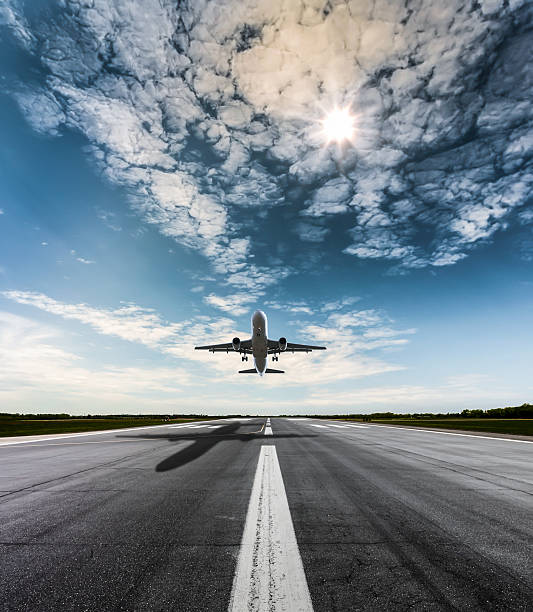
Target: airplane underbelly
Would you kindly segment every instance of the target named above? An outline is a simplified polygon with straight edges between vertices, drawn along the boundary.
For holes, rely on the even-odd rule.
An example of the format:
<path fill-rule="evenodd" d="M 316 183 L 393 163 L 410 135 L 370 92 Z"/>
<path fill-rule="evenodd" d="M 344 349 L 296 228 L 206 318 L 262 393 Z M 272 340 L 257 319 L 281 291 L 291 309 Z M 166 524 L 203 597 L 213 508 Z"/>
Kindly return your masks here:
<path fill-rule="evenodd" d="M 266 368 L 267 358 L 267 347 L 266 342 L 254 342 L 252 348 L 253 355 L 257 370 L 263 373 Z"/>

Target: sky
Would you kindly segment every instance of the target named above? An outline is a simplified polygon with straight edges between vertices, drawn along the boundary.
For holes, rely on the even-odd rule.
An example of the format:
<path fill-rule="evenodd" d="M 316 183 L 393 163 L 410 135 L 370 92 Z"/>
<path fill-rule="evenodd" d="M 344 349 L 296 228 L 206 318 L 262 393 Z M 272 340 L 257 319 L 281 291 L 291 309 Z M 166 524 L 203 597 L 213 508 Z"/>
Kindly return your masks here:
<path fill-rule="evenodd" d="M 94 0 L 90 2 L 5 0 L 0 7 L 0 408 L 3 412 L 270 414 L 409 412 L 442 412 L 513 405 L 533 400 L 533 3 L 524 0 L 430 1 L 216 0 L 210 1 Z M 327 345 L 327 351 L 308 355 L 280 355 L 284 376 L 243 376 L 240 356 L 193 351 L 195 345 L 249 338 L 251 313 L 258 308 L 267 312 L 270 338 Z M 349 140 L 329 141 L 323 123 L 334 109 L 345 110 L 353 122 Z"/>

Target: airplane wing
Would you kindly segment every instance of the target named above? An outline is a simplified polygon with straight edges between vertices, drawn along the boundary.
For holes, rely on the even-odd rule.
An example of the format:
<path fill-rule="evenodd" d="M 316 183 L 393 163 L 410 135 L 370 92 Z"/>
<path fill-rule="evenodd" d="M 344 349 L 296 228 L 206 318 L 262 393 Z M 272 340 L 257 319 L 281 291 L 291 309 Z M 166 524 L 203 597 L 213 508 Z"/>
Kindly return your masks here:
<path fill-rule="evenodd" d="M 291 353 L 300 352 L 311 352 L 314 350 L 326 350 L 326 347 L 313 345 L 301 344 L 287 342 L 285 352 L 293 352 Z M 268 354 L 280 352 L 279 345 L 278 341 L 268 340 Z"/>
<path fill-rule="evenodd" d="M 231 350 L 233 353 L 233 345 L 230 341 L 230 343 L 226 343 L 210 345 L 200 346 L 195 347 L 195 350 L 207 350 L 214 353 L 217 352 L 224 352 L 229 353 Z M 251 340 L 247 340 L 240 343 L 240 352 L 247 354 L 251 354 Z"/>

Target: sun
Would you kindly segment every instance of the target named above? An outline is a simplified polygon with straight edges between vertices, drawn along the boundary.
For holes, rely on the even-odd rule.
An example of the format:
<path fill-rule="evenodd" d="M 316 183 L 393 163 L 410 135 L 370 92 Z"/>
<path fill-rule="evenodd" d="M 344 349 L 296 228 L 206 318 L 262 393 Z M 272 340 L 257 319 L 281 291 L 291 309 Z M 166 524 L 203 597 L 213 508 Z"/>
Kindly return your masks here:
<path fill-rule="evenodd" d="M 332 111 L 321 121 L 323 128 L 323 133 L 326 138 L 328 143 L 334 141 L 338 143 L 341 143 L 346 140 L 350 140 L 353 138 L 355 127 L 354 123 L 355 119 L 350 113 L 349 107 L 343 108 L 336 108 Z"/>

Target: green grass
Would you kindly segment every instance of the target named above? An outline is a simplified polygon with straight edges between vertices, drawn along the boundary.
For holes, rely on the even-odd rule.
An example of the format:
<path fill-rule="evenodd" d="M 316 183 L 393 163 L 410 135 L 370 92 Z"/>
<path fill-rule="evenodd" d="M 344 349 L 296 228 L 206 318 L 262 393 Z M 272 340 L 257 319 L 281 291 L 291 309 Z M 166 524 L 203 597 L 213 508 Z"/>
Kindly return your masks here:
<path fill-rule="evenodd" d="M 97 431 L 101 430 L 158 425 L 169 423 L 181 423 L 199 419 L 172 419 L 166 422 L 162 419 L 142 418 L 112 418 L 56 419 L 36 420 L 32 419 L 0 418 L 0 437 L 13 436 L 68 433 Z M 210 417 L 204 417 L 200 420 L 206 420 Z"/>
<path fill-rule="evenodd" d="M 410 418 L 404 419 L 376 419 L 371 422 L 375 424 L 388 424 L 429 428 L 453 429 L 476 432 L 484 432 L 514 434 L 533 436 L 533 419 L 491 419 L 483 418 L 479 419 L 471 418 L 427 419 L 414 419 Z"/>

